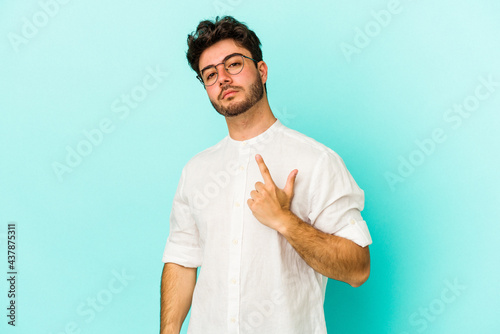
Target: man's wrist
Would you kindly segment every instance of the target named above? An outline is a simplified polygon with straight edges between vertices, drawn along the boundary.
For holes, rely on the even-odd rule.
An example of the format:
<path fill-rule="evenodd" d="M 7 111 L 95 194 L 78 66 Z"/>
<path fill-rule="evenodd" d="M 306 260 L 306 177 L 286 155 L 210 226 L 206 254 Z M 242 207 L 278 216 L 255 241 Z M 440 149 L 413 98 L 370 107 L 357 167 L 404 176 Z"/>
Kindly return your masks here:
<path fill-rule="evenodd" d="M 278 228 L 277 231 L 284 236 L 287 237 L 291 229 L 298 224 L 299 224 L 300 218 L 297 217 L 294 213 L 289 210 L 283 210 L 283 211 L 278 219 L 280 223 Z"/>

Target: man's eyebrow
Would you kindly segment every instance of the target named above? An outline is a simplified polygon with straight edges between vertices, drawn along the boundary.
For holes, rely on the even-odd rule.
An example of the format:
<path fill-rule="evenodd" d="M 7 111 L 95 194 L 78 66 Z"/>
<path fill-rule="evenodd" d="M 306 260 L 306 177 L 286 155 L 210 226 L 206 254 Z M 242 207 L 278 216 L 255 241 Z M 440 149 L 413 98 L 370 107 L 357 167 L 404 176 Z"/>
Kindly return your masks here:
<path fill-rule="evenodd" d="M 238 52 L 230 54 L 226 56 L 225 56 L 221 63 L 224 63 L 226 60 L 235 55 L 241 55 L 241 53 L 236 53 Z M 211 67 L 215 67 L 215 65 L 213 64 L 212 64 L 205 66 L 200 72 L 200 74 L 207 69 Z"/>

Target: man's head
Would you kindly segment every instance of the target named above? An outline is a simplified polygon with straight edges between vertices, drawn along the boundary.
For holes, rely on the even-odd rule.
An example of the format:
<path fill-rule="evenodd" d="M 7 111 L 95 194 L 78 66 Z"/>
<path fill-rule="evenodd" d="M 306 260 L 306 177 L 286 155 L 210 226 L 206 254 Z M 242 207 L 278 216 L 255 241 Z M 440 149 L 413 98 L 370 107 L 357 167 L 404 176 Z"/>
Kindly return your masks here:
<path fill-rule="evenodd" d="M 214 82 L 204 81 L 208 96 L 215 109 L 224 116 L 236 116 L 245 112 L 261 100 L 264 94 L 267 77 L 267 66 L 262 60 L 262 52 L 260 48 L 260 41 L 254 32 L 250 30 L 243 24 L 231 17 L 226 16 L 221 19 L 217 18 L 213 21 L 204 21 L 200 22 L 195 32 L 188 36 L 188 47 L 187 58 L 190 65 L 200 78 L 207 78 L 207 73 L 212 73 L 212 77 L 218 79 Z"/>

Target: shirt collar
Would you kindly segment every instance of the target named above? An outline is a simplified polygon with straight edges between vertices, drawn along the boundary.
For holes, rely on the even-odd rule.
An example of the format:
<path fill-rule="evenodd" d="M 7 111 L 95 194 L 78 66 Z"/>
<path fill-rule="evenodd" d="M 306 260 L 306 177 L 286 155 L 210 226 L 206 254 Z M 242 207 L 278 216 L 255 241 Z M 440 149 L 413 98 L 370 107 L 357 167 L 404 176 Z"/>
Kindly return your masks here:
<path fill-rule="evenodd" d="M 226 137 L 229 143 L 233 145 L 243 146 L 253 145 L 267 140 L 273 137 L 277 131 L 283 127 L 282 123 L 277 119 L 276 120 L 268 129 L 267 129 L 262 133 L 252 138 L 242 141 L 235 140 L 230 137 L 229 135 Z"/>

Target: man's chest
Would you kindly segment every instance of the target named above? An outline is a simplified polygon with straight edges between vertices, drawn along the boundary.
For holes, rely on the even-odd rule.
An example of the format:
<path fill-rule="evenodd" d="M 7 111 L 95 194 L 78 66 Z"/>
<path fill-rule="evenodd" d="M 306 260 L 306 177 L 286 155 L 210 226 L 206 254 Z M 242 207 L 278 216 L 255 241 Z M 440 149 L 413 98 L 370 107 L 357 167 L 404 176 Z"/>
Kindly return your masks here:
<path fill-rule="evenodd" d="M 232 155 L 230 159 L 216 160 L 199 167 L 195 177 L 190 180 L 186 187 L 189 206 L 199 231 L 202 240 L 219 235 L 229 236 L 237 229 L 257 234 L 265 232 L 268 228 L 263 226 L 256 220 L 246 202 L 250 197 L 250 192 L 255 189 L 255 183 L 264 181 L 253 154 L 239 155 Z M 295 193 L 292 202 L 292 211 L 305 221 L 307 219 L 310 196 L 308 186 L 311 173 L 310 167 L 294 163 L 293 159 L 284 159 L 277 157 L 263 155 L 272 177 L 277 187 L 281 188 L 285 186 L 288 175 L 294 169 L 299 167 L 300 171 L 295 184 Z"/>

